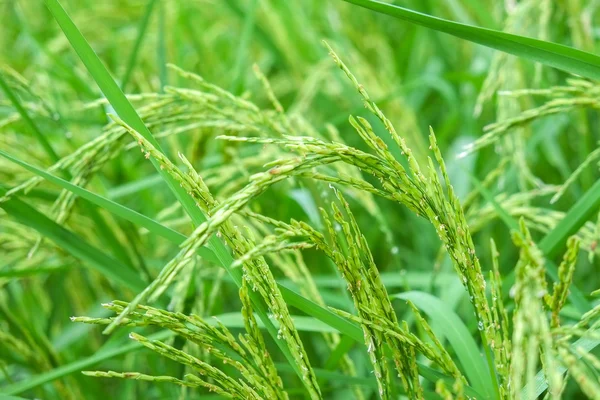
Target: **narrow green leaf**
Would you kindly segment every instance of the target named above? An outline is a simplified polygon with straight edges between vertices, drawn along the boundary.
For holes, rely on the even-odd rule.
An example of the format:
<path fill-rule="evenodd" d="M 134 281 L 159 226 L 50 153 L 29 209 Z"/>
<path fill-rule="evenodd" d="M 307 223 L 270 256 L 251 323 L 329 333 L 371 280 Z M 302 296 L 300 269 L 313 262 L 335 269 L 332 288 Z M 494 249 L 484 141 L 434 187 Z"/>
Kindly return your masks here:
<path fill-rule="evenodd" d="M 556 266 L 550 258 L 555 256 L 560 249 L 566 242 L 569 236 L 577 231 L 595 211 L 600 203 L 600 180 L 574 205 L 557 226 L 542 239 L 539 244 L 540 249 L 546 257 L 546 272 L 555 283 L 558 279 L 558 270 Z M 519 226 L 516 220 L 495 200 L 493 195 L 481 184 L 477 178 L 465 170 L 469 175 L 474 185 L 482 195 L 493 207 L 500 218 L 510 230 L 519 232 Z M 568 297 L 581 315 L 591 309 L 591 305 L 580 290 L 575 286 L 571 286 Z M 509 275 L 505 279 L 507 283 L 514 281 L 514 271 Z"/>
<path fill-rule="evenodd" d="M 439 18 L 394 5 L 374 0 L 342 0 L 350 3 L 415 24 L 431 29 L 442 32 L 495 49 L 572 73 L 596 80 L 600 80 L 600 57 L 574 48 L 554 43 L 480 27 L 473 26 Z"/>
<path fill-rule="evenodd" d="M 341 385 L 345 387 L 356 385 L 361 386 L 367 386 L 374 389 L 377 389 L 377 383 L 373 377 L 356 377 L 345 375 L 341 373 L 315 368 L 315 372 L 319 380 L 326 381 L 335 381 L 336 384 Z M 283 372 L 291 372 L 290 367 L 283 364 L 276 364 L 277 369 Z"/>
<path fill-rule="evenodd" d="M 380 273 L 381 279 L 387 289 L 402 287 L 417 288 L 421 289 L 430 287 L 431 283 L 431 275 L 429 271 L 408 271 L 400 275 L 396 272 L 384 272 Z M 340 276 L 333 275 L 313 275 L 313 279 L 317 287 L 322 288 L 340 288 Z M 436 280 L 436 284 L 442 286 L 446 284 L 450 280 L 454 280 L 458 281 L 457 275 L 453 272 L 439 272 Z M 283 279 L 279 282 L 292 288 L 295 287 L 292 281 L 287 279 Z"/>
<path fill-rule="evenodd" d="M 126 91 L 127 84 L 128 84 L 133 70 L 135 66 L 141 45 L 145 36 L 149 21 L 153 11 L 155 5 L 157 0 L 149 0 L 142 18 L 139 25 L 138 32 L 135 43 L 127 63 L 127 67 L 123 76 L 121 83 L 121 90 Z"/>
<path fill-rule="evenodd" d="M 548 386 L 544 371 L 539 371 L 536 375 L 533 382 L 528 383 L 521 391 L 521 398 L 528 400 L 536 400 L 545 392 Z M 600 345 L 600 340 L 583 337 L 574 342 L 571 346 L 574 349 L 578 349 L 589 353 L 599 345 Z M 526 396 L 531 385 L 534 385 L 534 396 L 528 399 Z M 567 372 L 566 368 L 559 366 L 558 369 L 558 373 L 563 374 Z M 576 350 L 574 353 L 576 358 L 581 358 L 581 356 Z"/>
<path fill-rule="evenodd" d="M 362 343 L 363 341 L 363 334 L 361 329 L 355 324 L 343 318 L 307 299 L 290 289 L 280 284 L 277 285 L 281 291 L 283 297 L 288 305 L 292 306 L 319 320 L 320 320 L 333 327 L 340 332 L 350 337 L 356 341 Z"/>
<path fill-rule="evenodd" d="M 84 261 L 106 277 L 131 289 L 137 291 L 143 290 L 145 283 L 133 270 L 118 261 L 107 255 L 100 250 L 86 242 L 83 238 L 66 229 L 42 214 L 16 197 L 10 199 L 0 203 L 0 207 L 21 223 L 34 229 L 47 238 L 53 241 L 60 247 L 72 254 L 75 257 Z"/>
<path fill-rule="evenodd" d="M 41 274 L 47 273 L 51 273 L 63 271 L 72 267 L 68 265 L 44 266 L 45 265 L 40 266 L 36 265 L 35 267 L 23 268 L 19 269 L 9 268 L 0 270 L 0 278 L 18 278 L 29 277 Z"/>
<path fill-rule="evenodd" d="M 102 243 L 112 250 L 112 254 L 121 262 L 135 268 L 129 253 L 123 244 L 118 239 L 111 228 L 100 213 L 89 204 L 85 202 L 81 204 L 83 213 L 88 215 L 95 225 L 95 230 L 99 239 L 100 239 Z"/>
<path fill-rule="evenodd" d="M 597 212 L 600 205 L 600 181 L 597 181 L 569 210 L 565 216 L 550 233 L 545 236 L 539 244 L 540 249 L 549 257 L 555 257 L 564 247 L 568 238 L 577 232 L 585 222 L 589 220 L 592 215 Z"/>
<path fill-rule="evenodd" d="M 292 315 L 291 317 L 294 322 L 296 328 L 300 331 L 308 332 L 331 333 L 337 333 L 338 331 L 334 328 L 316 319 L 311 317 Z M 245 328 L 245 323 L 242 314 L 239 312 L 233 312 L 231 313 L 227 313 L 214 317 L 228 328 Z M 261 329 L 265 329 L 264 324 L 259 320 L 257 320 L 257 324 Z M 211 320 L 210 324 L 213 324 Z"/>
<path fill-rule="evenodd" d="M 423 292 L 411 291 L 390 296 L 399 299 L 410 300 L 418 308 L 427 314 L 436 323 L 431 325 L 435 335 L 441 338 L 445 337 L 452 346 L 469 381 L 474 389 L 484 394 L 490 399 L 495 397 L 495 391 L 492 379 L 485 361 L 474 339 L 465 325 L 455 312 L 439 299 L 427 293 Z"/>
<path fill-rule="evenodd" d="M 423 364 L 417 363 L 418 365 L 420 375 L 426 379 L 431 382 L 436 382 L 442 380 L 448 387 L 452 387 L 455 382 L 454 378 L 451 378 Z M 473 388 L 473 387 L 465 385 L 463 389 L 465 394 L 466 395 L 474 399 L 485 399 L 486 397 L 478 391 Z"/>
<path fill-rule="evenodd" d="M 159 75 L 159 83 L 160 81 L 159 92 L 164 94 L 164 88 L 167 84 L 167 73 L 166 46 L 165 23 L 165 17 L 164 12 L 165 2 L 160 2 L 159 7 L 159 12 L 158 19 L 159 25 L 158 36 L 157 55 L 157 59 Z"/>
<path fill-rule="evenodd" d="M 106 197 L 112 200 L 115 200 L 119 198 L 128 196 L 149 188 L 164 182 L 161 176 L 157 174 L 154 174 L 141 179 L 125 183 L 111 188 L 107 190 Z"/>
<path fill-rule="evenodd" d="M 241 93 L 243 86 L 243 73 L 246 62 L 248 52 L 254 31 L 256 12 L 258 5 L 258 0 L 250 0 L 249 8 L 246 12 L 245 18 L 239 42 L 236 59 L 233 69 L 231 82 L 232 92 L 237 93 Z"/>
<path fill-rule="evenodd" d="M 346 353 L 351 350 L 355 343 L 351 338 L 345 336 L 341 338 L 341 339 L 337 346 L 335 347 L 326 361 L 325 365 L 325 369 L 333 369 L 339 362 Z"/>
<path fill-rule="evenodd" d="M 10 385 L 6 386 L 2 389 L 5 394 L 10 395 L 16 395 L 44 384 L 66 376 L 76 372 L 79 372 L 91 366 L 101 362 L 142 348 L 144 346 L 137 342 L 133 342 L 104 351 L 100 350 L 95 354 L 91 356 L 56 368 L 49 371 Z M 175 335 L 171 332 L 167 331 L 148 336 L 151 340 L 164 340 Z"/>
<path fill-rule="evenodd" d="M 54 162 L 58 161 L 59 157 L 50 144 L 47 139 L 42 133 L 36 124 L 26 111 L 16 95 L 13 92 L 10 87 L 4 79 L 0 72 L 0 86 L 19 114 L 24 122 L 30 127 L 36 138 L 40 143 L 52 161 Z"/>
<path fill-rule="evenodd" d="M 91 192 L 85 189 L 53 175 L 0 150 L 0 156 L 55 184 L 100 207 L 110 212 L 115 215 L 127 220 L 138 226 L 146 228 L 150 232 L 165 238 L 176 243 L 180 243 L 185 240 L 185 236 L 165 226 L 146 216 L 113 201 Z M 211 262 L 218 263 L 219 261 L 211 250 L 205 247 L 198 249 L 198 254 L 202 257 Z"/>

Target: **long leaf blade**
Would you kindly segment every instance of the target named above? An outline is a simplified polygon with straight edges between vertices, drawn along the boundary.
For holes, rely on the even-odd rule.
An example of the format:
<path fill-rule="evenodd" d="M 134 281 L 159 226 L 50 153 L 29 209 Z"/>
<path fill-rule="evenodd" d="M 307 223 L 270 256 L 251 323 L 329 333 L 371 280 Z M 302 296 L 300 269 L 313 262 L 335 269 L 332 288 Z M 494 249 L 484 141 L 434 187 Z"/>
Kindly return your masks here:
<path fill-rule="evenodd" d="M 436 324 L 432 326 L 435 334 L 439 337 L 445 337 L 454 349 L 467 377 L 475 390 L 487 395 L 487 398 L 494 398 L 495 392 L 492 379 L 488 372 L 489 370 L 474 339 L 465 325 L 455 312 L 439 299 L 425 292 L 411 291 L 390 296 L 393 298 L 397 298 L 411 301 L 418 308 L 427 314 Z"/>
<path fill-rule="evenodd" d="M 344 1 L 415 24 L 451 35 L 498 50 L 569 72 L 593 79 L 600 80 L 600 57 L 596 55 L 570 47 L 554 43 L 499 31 L 460 23 L 432 16 L 394 5 L 374 0 L 344 0 Z"/>
<path fill-rule="evenodd" d="M 0 202 L 0 208 L 2 208 L 21 223 L 34 229 L 47 238 L 53 241 L 60 247 L 68 251 L 75 257 L 85 261 L 92 267 L 107 277 L 124 285 L 124 286 L 136 291 L 143 290 L 145 283 L 134 271 L 90 244 L 81 237 L 66 229 L 22 201 L 15 196 L 3 202 Z"/>
<path fill-rule="evenodd" d="M 0 150 L 0 156 L 51 182 L 108 211 L 115 215 L 127 220 L 138 226 L 146 229 L 151 232 L 179 244 L 185 240 L 185 236 L 163 225 L 148 217 L 111 200 L 96 194 L 53 175 Z M 211 250 L 205 247 L 198 249 L 198 254 L 202 257 L 211 262 L 218 263 L 219 261 Z"/>

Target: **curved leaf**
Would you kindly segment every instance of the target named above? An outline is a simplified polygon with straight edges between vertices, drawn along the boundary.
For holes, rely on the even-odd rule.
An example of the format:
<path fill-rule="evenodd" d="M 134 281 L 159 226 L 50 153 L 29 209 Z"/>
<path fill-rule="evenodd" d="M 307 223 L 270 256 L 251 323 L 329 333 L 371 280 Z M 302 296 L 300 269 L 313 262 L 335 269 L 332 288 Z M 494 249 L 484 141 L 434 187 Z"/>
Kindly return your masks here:
<path fill-rule="evenodd" d="M 105 276 L 133 290 L 139 291 L 145 287 L 145 283 L 135 271 L 126 265 L 111 257 L 89 243 L 82 238 L 71 231 L 66 229 L 44 215 L 18 198 L 14 197 L 0 203 L 0 207 L 21 223 L 34 229 L 47 238 L 51 240 L 77 258 L 81 259 Z"/>
<path fill-rule="evenodd" d="M 140 227 L 145 227 L 148 231 L 178 243 L 182 242 L 185 238 L 185 236 L 174 230 L 161 224 L 150 218 L 113 201 L 85 189 L 61 178 L 55 176 L 45 171 L 19 159 L 1 150 L 0 151 L 0 156 L 55 184 L 56 184 L 78 196 L 100 207 L 113 214 L 129 221 Z M 211 250 L 206 247 L 202 247 L 197 251 L 200 256 L 214 263 L 218 263 L 219 261 Z"/>
<path fill-rule="evenodd" d="M 532 400 L 538 399 L 548 388 L 548 383 L 544 371 L 539 371 L 536 375 L 533 382 L 528 383 L 521 391 L 521 399 Z M 572 349 L 580 349 L 586 352 L 590 352 L 600 344 L 600 340 L 584 337 L 582 337 L 572 344 Z M 531 385 L 534 385 L 534 398 L 527 398 L 527 394 Z M 558 366 L 558 373 L 565 374 L 567 370 L 562 366 Z M 576 354 L 574 357 L 581 358 L 580 354 Z"/>
<path fill-rule="evenodd" d="M 476 343 L 471 334 L 461 319 L 457 316 L 455 312 L 439 299 L 425 292 L 411 291 L 390 296 L 394 298 L 409 300 L 418 308 L 428 315 L 436 324 L 432 325 L 435 335 L 440 338 L 446 338 L 455 351 L 466 375 L 473 388 L 481 393 L 486 394 L 486 398 L 494 398 L 495 392 L 493 382 L 486 363 Z"/>
<path fill-rule="evenodd" d="M 432 16 L 394 5 L 374 0 L 344 0 L 344 1 L 391 16 L 399 19 L 458 37 L 479 44 L 572 73 L 593 79 L 600 80 L 600 57 L 596 55 L 563 45 L 495 30 L 460 23 Z"/>

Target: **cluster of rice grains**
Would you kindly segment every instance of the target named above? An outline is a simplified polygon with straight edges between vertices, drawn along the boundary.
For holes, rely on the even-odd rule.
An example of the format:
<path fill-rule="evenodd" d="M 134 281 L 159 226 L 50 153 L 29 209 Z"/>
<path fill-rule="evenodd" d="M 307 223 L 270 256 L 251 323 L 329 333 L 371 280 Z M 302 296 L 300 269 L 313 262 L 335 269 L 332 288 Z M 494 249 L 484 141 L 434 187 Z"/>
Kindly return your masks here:
<path fill-rule="evenodd" d="M 111 158 L 137 144 L 146 158 L 151 158 L 181 185 L 208 218 L 190 234 L 177 253 L 145 290 L 129 303 L 115 301 L 104 306 L 117 314 L 112 318 L 73 317 L 73 321 L 106 325 L 109 333 L 117 326 L 160 327 L 188 341 L 181 350 L 168 342 L 133 333 L 130 338 L 163 356 L 186 366 L 188 372 L 183 379 L 170 376 L 152 376 L 135 372 L 85 372 L 94 376 L 168 382 L 188 387 L 204 387 L 224 396 L 235 398 L 289 398 L 255 318 L 257 314 L 274 341 L 299 374 L 307 394 L 316 400 L 324 394 L 271 267 L 278 269 L 301 288 L 302 295 L 322 307 L 326 306 L 303 260 L 301 250 L 311 248 L 321 251 L 335 264 L 347 286 L 356 313 L 332 309 L 335 314 L 361 327 L 380 398 L 390 399 L 400 392 L 411 398 L 424 398 L 431 387 L 423 378 L 423 368 L 437 367 L 433 388 L 443 399 L 468 398 L 469 382 L 420 312 L 409 302 L 418 331 L 425 334 L 427 340 L 412 332 L 407 321 L 399 321 L 369 248 L 344 194 L 355 196 L 381 224 L 389 245 L 392 237 L 372 196 L 378 196 L 403 205 L 432 224 L 468 295 L 476 316 L 481 342 L 498 399 L 519 398 L 522 388 L 532 398 L 536 371 L 541 364 L 551 398 L 559 398 L 564 385 L 562 363 L 587 395 L 599 394 L 598 383 L 589 377 L 588 364 L 598 369 L 600 361 L 577 346 L 579 340 L 597 336 L 599 306 L 590 311 L 575 326 L 561 327 L 559 316 L 571 284 L 580 238 L 571 238 L 552 291 L 544 278 L 544 258 L 530 237 L 528 226 L 536 223 L 521 197 L 500 199 L 516 210 L 513 215 L 529 215 L 512 238 L 521 251 L 511 292 L 515 302 L 511 328 L 503 301 L 497 254 L 494 243 L 489 289 L 476 253 L 468 221 L 482 222 L 491 211 L 480 207 L 466 214 L 452 188 L 433 130 L 430 135 L 431 158 L 424 169 L 387 118 L 332 49 L 332 58 L 357 88 L 367 110 L 380 120 L 404 158 L 398 161 L 366 119 L 350 116 L 350 123 L 371 151 L 365 152 L 345 144 L 331 127 L 328 139 L 301 118 L 287 116 L 260 71 L 256 72 L 276 110 L 266 111 L 186 71 L 171 67 L 181 76 L 200 86 L 200 90 L 166 87 L 165 94 L 133 96 L 131 101 L 141 101 L 138 111 L 150 129 L 161 129 L 157 137 L 171 136 L 196 128 L 229 133 L 219 139 L 264 145 L 266 149 L 257 157 L 243 157 L 231 165 L 202 171 L 202 177 L 182 154 L 177 154 L 188 172 L 184 172 L 143 136 L 114 116 L 101 136 L 54 164 L 49 170 L 68 170 L 75 184 L 83 186 Z M 224 325 L 176 311 L 166 311 L 143 304 L 155 302 L 170 285 L 189 275 L 189 267 L 201 246 L 211 247 L 211 240 L 220 240 L 231 254 L 214 252 L 239 288 L 245 332 L 236 338 Z M 283 222 L 250 210 L 249 203 L 276 183 L 300 178 L 327 183 L 332 190 L 324 195 L 330 204 L 320 209 L 321 227 L 294 220 Z M 493 126 L 470 150 L 477 149 L 495 141 L 504 131 L 537 117 L 583 105 L 578 101 L 567 101 L 559 95 L 587 94 L 596 102 L 595 90 L 582 81 L 573 81 L 573 86 L 529 93 L 554 97 L 547 105 Z M 73 205 L 72 195 L 65 191 L 57 200 L 51 216 L 64 223 Z M 339 366 L 347 376 L 357 373 L 353 360 L 345 354 Z M 341 345 L 340 334 L 322 334 L 331 350 Z M 34 178 L 5 195 L 31 189 L 41 181 Z M 222 368 L 195 355 L 199 351 L 223 363 Z M 589 226 L 578 235 L 585 241 L 594 234 Z M 362 178 L 363 174 L 376 178 L 380 185 L 373 185 Z M 247 172 L 264 164 L 270 169 L 253 174 Z M 122 139 L 129 133 L 136 142 L 128 146 Z M 361 389 L 354 388 L 357 399 L 365 397 Z M 218 197 L 208 189 L 218 187 Z M 104 104 L 101 100 L 88 108 Z"/>
<path fill-rule="evenodd" d="M 215 361 L 209 363 L 159 340 L 155 340 L 135 333 L 130 333 L 130 338 L 138 342 L 147 348 L 186 366 L 196 374 L 188 373 L 183 380 L 167 376 L 151 376 L 134 372 L 120 373 L 112 371 L 106 372 L 96 371 L 84 372 L 88 375 L 102 377 L 115 377 L 129 379 L 138 379 L 157 382 L 168 382 L 189 387 L 204 387 L 215 393 L 231 398 L 260 399 L 268 398 L 277 399 L 287 399 L 288 395 L 283 391 L 282 382 L 277 373 L 275 366 L 266 349 L 263 338 L 253 314 L 245 283 L 240 290 L 246 334 L 239 334 L 237 341 L 227 328 L 217 321 L 212 324 L 194 315 L 188 316 L 181 313 L 175 313 L 146 306 L 137 305 L 125 318 L 121 318 L 119 324 L 129 326 L 156 326 L 166 329 L 200 347 L 224 365 L 230 366 L 239 373 L 241 379 L 235 379 L 229 370 L 224 371 L 215 366 Z M 74 317 L 72 321 L 94 324 L 111 324 L 116 318 L 98 318 Z M 103 306 L 123 317 L 125 308 L 131 308 L 130 304 L 116 301 Z"/>

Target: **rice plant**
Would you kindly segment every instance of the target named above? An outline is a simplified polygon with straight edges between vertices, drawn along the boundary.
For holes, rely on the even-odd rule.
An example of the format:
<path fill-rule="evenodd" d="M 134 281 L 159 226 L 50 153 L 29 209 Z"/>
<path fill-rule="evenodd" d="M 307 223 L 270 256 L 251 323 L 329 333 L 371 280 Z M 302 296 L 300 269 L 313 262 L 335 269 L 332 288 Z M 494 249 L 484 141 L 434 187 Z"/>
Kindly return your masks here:
<path fill-rule="evenodd" d="M 600 235 L 600 184 L 597 180 L 600 59 L 597 55 L 599 8 L 594 0 L 419 3 L 366 0 L 281 2 L 274 0 L 171 2 L 157 0 L 80 4 L 47 0 L 43 3 L 17 1 L 0 3 L 3 18 L 0 72 L 0 250 L 0 396 L 12 399 L 152 398 L 161 399 L 234 398 L 253 399 L 600 399 L 600 268 L 596 257 Z"/>

